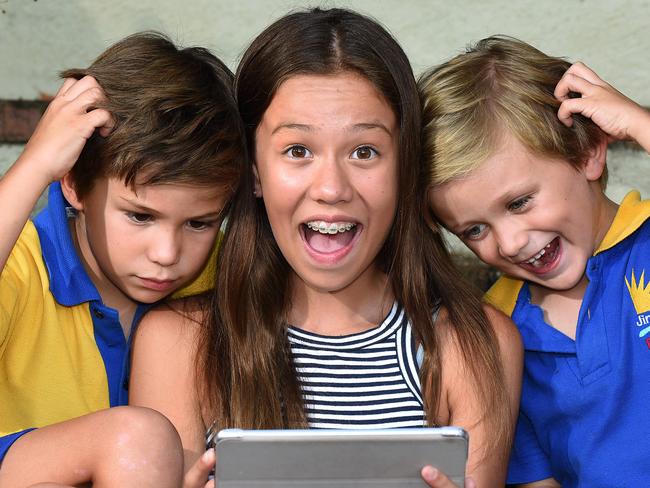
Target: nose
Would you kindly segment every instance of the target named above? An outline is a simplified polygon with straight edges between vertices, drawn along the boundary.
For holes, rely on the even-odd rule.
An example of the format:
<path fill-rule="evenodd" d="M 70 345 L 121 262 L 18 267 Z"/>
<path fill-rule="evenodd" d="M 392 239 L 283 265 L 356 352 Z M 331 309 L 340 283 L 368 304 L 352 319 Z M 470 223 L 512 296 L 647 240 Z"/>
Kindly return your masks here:
<path fill-rule="evenodd" d="M 313 200 L 323 203 L 330 204 L 335 204 L 341 202 L 348 201 L 352 198 L 353 189 L 348 172 L 344 162 L 338 160 L 333 156 L 323 158 L 315 167 L 309 194 Z"/>
<path fill-rule="evenodd" d="M 158 233 L 152 234 L 148 249 L 149 259 L 153 262 L 165 267 L 177 264 L 181 256 L 182 242 L 182 236 L 175 229 L 161 228 Z"/>
<path fill-rule="evenodd" d="M 528 245 L 528 235 L 526 231 L 514 221 L 510 221 L 508 222 L 502 222 L 497 228 L 493 227 L 494 234 L 495 232 L 499 253 L 502 257 L 509 259 L 524 258 L 520 254 L 523 249 Z"/>

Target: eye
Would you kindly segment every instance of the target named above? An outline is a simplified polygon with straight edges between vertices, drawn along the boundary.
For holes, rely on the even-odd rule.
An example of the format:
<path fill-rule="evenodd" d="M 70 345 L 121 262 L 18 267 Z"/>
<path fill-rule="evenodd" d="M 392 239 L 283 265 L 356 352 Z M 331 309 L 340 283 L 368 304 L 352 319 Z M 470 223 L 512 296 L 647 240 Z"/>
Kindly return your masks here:
<path fill-rule="evenodd" d="M 294 145 L 286 149 L 284 153 L 293 159 L 300 159 L 312 157 L 312 153 L 305 147 L 301 145 Z"/>
<path fill-rule="evenodd" d="M 189 227 L 193 230 L 204 230 L 213 226 L 215 224 L 212 222 L 208 222 L 196 220 L 189 220 L 187 223 L 188 227 Z"/>
<path fill-rule="evenodd" d="M 143 213 L 131 212 L 127 212 L 126 214 L 129 219 L 133 222 L 137 224 L 144 224 L 149 222 L 153 219 L 152 215 Z"/>
<path fill-rule="evenodd" d="M 378 154 L 376 150 L 369 146 L 360 146 L 353 151 L 351 155 L 351 159 L 367 160 L 371 159 L 377 156 Z"/>
<path fill-rule="evenodd" d="M 521 211 L 521 210 L 525 209 L 532 198 L 532 196 L 526 196 L 524 197 L 518 198 L 509 203 L 507 207 L 508 211 L 515 212 Z"/>
<path fill-rule="evenodd" d="M 481 238 L 486 228 L 486 224 L 477 224 L 472 226 L 463 232 L 461 236 L 462 240 L 477 240 Z"/>

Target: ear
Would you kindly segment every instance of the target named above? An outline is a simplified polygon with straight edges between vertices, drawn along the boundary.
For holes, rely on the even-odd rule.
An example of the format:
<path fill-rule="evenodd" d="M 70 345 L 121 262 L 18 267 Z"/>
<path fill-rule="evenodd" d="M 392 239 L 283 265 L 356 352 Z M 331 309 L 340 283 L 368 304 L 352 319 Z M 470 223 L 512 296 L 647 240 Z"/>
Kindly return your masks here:
<path fill-rule="evenodd" d="M 262 192 L 261 185 L 260 183 L 258 170 L 256 164 L 253 164 L 254 187 L 253 192 L 255 196 L 255 197 L 260 198 L 262 197 Z"/>
<path fill-rule="evenodd" d="M 584 165 L 584 171 L 585 175 L 589 181 L 597 181 L 602 175 L 605 169 L 607 156 L 607 149 L 608 143 L 606 137 L 602 137 L 598 143 L 590 150 Z"/>
<path fill-rule="evenodd" d="M 74 180 L 70 171 L 64 175 L 64 176 L 60 181 L 63 195 L 70 205 L 78 211 L 82 211 L 84 206 L 83 205 L 83 201 L 78 197 Z"/>

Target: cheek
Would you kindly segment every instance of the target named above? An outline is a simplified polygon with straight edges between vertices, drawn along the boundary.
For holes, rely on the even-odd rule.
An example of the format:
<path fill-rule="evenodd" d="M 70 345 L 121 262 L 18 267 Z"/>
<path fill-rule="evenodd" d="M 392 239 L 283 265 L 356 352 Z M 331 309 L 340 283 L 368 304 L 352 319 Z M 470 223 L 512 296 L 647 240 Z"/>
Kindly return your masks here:
<path fill-rule="evenodd" d="M 500 263 L 500 256 L 496 246 L 489 238 L 485 238 L 480 241 L 471 241 L 465 244 L 480 260 L 488 264 Z"/>
<path fill-rule="evenodd" d="M 191 238 L 183 244 L 184 260 L 183 260 L 189 268 L 200 268 L 209 259 L 214 248 L 215 239 L 217 238 L 217 232 L 199 236 L 195 236 Z"/>

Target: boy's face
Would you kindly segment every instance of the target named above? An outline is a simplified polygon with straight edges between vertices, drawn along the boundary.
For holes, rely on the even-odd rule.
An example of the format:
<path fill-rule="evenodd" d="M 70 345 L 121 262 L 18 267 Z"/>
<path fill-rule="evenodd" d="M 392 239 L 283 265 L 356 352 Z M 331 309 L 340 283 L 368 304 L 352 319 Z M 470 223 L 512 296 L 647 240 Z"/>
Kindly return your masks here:
<path fill-rule="evenodd" d="M 117 309 L 129 301 L 151 303 L 159 300 L 185 285 L 197 276 L 209 256 L 218 232 L 219 214 L 225 202 L 224 192 L 218 188 L 174 184 L 138 185 L 135 192 L 118 178 L 99 178 L 82 202 L 71 203 L 80 211 L 75 223 L 77 240 L 85 266 L 104 301 Z"/>
<path fill-rule="evenodd" d="M 451 181 L 429 191 L 429 203 L 440 221 L 455 234 L 482 260 L 509 275 L 530 281 L 552 289 L 567 290 L 578 284 L 583 276 L 587 261 L 608 229 L 615 210 L 603 194 L 598 180 L 604 168 L 605 150 L 595 152 L 579 171 L 565 161 L 551 159 L 533 154 L 511 136 L 497 152 L 475 171 L 466 177 Z"/>

